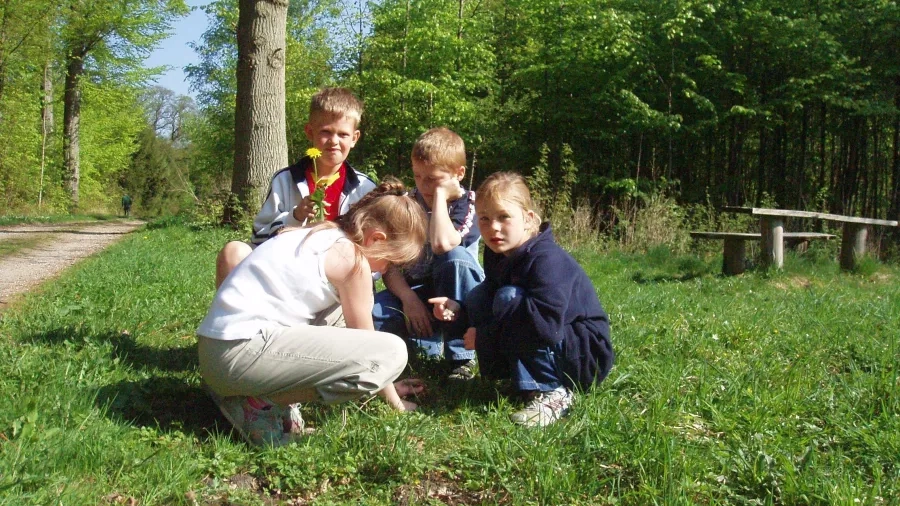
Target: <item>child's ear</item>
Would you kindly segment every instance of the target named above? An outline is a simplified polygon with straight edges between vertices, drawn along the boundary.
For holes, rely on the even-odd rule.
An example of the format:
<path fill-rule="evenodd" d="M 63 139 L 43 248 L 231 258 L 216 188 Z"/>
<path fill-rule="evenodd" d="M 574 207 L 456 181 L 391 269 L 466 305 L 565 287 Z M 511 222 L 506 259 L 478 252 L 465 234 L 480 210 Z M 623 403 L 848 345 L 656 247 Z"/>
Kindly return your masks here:
<path fill-rule="evenodd" d="M 306 123 L 304 127 L 304 132 L 307 138 L 310 143 L 313 143 L 313 128 L 311 124 L 310 123 Z"/>
<path fill-rule="evenodd" d="M 461 181 L 464 179 L 466 170 L 466 166 L 463 165 L 458 168 L 455 175 L 458 180 Z"/>
<path fill-rule="evenodd" d="M 526 229 L 529 230 L 537 231 L 540 225 L 539 218 L 536 213 L 532 210 L 527 210 L 525 213 Z"/>
<path fill-rule="evenodd" d="M 387 239 L 386 235 L 382 230 L 372 229 L 366 236 L 364 240 L 365 247 L 371 246 L 379 241 L 383 241 Z"/>

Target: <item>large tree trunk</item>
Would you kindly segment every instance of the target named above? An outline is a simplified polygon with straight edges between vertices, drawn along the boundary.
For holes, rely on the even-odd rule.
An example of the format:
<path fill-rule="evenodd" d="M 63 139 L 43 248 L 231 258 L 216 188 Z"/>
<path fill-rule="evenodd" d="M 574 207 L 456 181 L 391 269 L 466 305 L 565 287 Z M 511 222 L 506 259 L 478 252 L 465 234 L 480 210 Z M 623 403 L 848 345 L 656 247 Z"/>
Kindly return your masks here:
<path fill-rule="evenodd" d="M 239 211 L 251 216 L 261 207 L 272 173 L 288 165 L 285 117 L 285 37 L 288 0 L 240 0 L 237 33 L 238 51 L 235 123 L 235 152 L 232 185 L 232 191 L 238 199 L 238 208 L 226 206 L 224 221 L 234 223 Z"/>
<path fill-rule="evenodd" d="M 69 192 L 72 210 L 77 208 L 79 200 L 80 156 L 80 143 L 79 139 L 80 127 L 80 108 L 81 92 L 79 86 L 79 81 L 84 71 L 83 52 L 71 51 L 68 56 L 64 95 L 64 116 L 63 149 L 65 184 Z"/>

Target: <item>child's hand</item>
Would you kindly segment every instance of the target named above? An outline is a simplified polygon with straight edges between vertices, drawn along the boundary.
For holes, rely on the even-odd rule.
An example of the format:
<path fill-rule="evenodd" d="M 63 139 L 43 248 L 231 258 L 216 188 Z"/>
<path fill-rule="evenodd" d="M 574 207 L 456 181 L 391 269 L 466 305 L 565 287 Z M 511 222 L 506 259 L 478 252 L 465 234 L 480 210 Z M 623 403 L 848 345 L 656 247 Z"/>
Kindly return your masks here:
<path fill-rule="evenodd" d="M 427 337 L 433 335 L 433 330 L 430 319 L 431 317 L 424 303 L 416 297 L 410 297 L 409 300 L 403 300 L 403 311 L 408 321 L 409 330 L 415 337 Z"/>
<path fill-rule="evenodd" d="M 425 383 L 421 379 L 415 378 L 408 378 L 394 383 L 395 389 L 399 397 L 404 398 L 410 396 L 417 396 L 425 392 Z"/>
<path fill-rule="evenodd" d="M 298 206 L 293 209 L 293 218 L 302 223 L 314 220 L 315 216 L 315 208 L 310 196 L 307 196 L 303 198 Z"/>
<path fill-rule="evenodd" d="M 461 305 L 454 300 L 446 297 L 437 297 L 428 299 L 429 303 L 433 304 L 433 316 L 440 321 L 455 321 L 461 309 Z"/>
<path fill-rule="evenodd" d="M 471 327 L 468 328 L 463 337 L 464 344 L 464 348 L 468 350 L 476 350 L 476 328 Z"/>
<path fill-rule="evenodd" d="M 446 202 L 452 201 L 462 197 L 464 193 L 459 180 L 454 177 L 451 177 L 436 187 L 434 195 L 436 199 L 441 198 Z"/>

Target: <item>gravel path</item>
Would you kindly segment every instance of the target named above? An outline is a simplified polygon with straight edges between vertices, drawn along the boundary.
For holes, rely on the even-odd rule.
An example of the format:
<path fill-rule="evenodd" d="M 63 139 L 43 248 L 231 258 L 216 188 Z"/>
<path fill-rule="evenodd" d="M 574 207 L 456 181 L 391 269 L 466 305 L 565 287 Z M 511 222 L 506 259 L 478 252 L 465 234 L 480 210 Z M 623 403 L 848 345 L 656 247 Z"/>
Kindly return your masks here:
<path fill-rule="evenodd" d="M 114 242 L 122 239 L 125 235 L 142 226 L 145 222 L 134 220 L 107 222 L 19 225 L 7 227 L 0 227 L 0 242 L 31 237 L 37 234 L 41 236 L 41 242 L 34 246 L 0 258 L 0 310 L 4 309 L 16 296 L 25 292 L 45 281 L 54 278 L 65 269 L 82 259 L 102 250 Z"/>

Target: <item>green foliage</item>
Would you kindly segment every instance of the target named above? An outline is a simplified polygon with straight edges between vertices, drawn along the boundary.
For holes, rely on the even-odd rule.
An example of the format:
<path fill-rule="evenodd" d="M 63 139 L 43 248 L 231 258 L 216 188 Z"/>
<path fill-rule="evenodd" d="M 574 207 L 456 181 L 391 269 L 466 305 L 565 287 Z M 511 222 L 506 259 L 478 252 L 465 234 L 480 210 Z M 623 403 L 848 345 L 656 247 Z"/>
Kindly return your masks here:
<path fill-rule="evenodd" d="M 82 155 L 81 164 L 80 198 L 84 198 L 81 208 L 88 209 L 93 205 L 98 210 L 113 212 L 120 207 L 121 194 L 118 184 L 136 149 L 135 140 L 144 125 L 144 119 L 134 90 L 125 88 L 104 88 L 87 82 L 82 85 L 84 111 L 82 115 L 81 142 Z"/>

